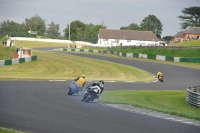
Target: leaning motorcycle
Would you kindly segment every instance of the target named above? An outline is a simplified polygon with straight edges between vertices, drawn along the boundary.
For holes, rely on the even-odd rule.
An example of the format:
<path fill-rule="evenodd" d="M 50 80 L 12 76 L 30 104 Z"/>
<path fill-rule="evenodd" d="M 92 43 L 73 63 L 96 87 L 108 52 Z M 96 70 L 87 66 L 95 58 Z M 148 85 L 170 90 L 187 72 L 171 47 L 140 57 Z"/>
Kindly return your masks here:
<path fill-rule="evenodd" d="M 85 94 L 82 101 L 89 102 L 89 101 L 93 101 L 93 100 L 98 98 L 98 94 L 101 92 L 100 88 L 96 87 L 95 88 L 89 89 L 88 90 Z"/>
<path fill-rule="evenodd" d="M 164 82 L 163 77 L 164 76 L 159 76 L 158 79 L 160 82 Z"/>
<path fill-rule="evenodd" d="M 71 95 L 77 93 L 78 94 L 80 86 L 78 85 L 73 81 L 70 86 L 69 88 L 68 86 L 69 90 L 68 95 Z"/>

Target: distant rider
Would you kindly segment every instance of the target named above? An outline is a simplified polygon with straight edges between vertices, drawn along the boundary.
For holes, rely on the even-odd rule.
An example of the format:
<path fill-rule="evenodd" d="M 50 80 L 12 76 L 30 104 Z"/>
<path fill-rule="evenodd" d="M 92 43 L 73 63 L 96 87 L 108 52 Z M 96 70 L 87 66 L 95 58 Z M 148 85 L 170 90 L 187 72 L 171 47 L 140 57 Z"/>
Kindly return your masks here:
<path fill-rule="evenodd" d="M 74 82 L 72 82 L 70 87 L 68 88 L 77 88 L 78 86 L 78 90 L 81 91 L 82 91 L 86 82 L 85 76 L 83 73 L 82 75 L 74 79 Z"/>
<path fill-rule="evenodd" d="M 163 77 L 163 75 L 160 71 L 157 73 L 157 78 L 160 79 L 158 78 Z"/>
<path fill-rule="evenodd" d="M 85 95 L 91 90 L 95 88 L 97 88 L 101 91 L 96 95 L 98 96 L 94 99 L 98 99 L 100 94 L 103 92 L 104 88 L 104 81 L 102 80 L 98 81 L 100 82 L 95 82 L 86 88 L 87 89 L 83 98 L 81 101 L 85 100 Z"/>

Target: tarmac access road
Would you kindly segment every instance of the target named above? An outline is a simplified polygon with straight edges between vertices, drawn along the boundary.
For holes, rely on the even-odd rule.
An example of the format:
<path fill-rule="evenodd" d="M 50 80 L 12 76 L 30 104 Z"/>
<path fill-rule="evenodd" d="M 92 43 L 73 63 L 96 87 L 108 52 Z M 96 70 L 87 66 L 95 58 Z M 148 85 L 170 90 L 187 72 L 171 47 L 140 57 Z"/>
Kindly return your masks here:
<path fill-rule="evenodd" d="M 189 133 L 198 133 L 200 130 L 200 126 L 195 125 L 188 122 L 183 123 L 178 120 L 173 121 L 169 119 L 162 119 L 158 117 L 153 117 L 151 116 L 111 107 L 105 105 L 97 102 L 91 102 L 89 103 L 81 102 L 84 92 L 79 93 L 71 96 L 67 95 L 68 91 L 67 87 L 70 83 L 70 81 L 60 82 L 62 81 L 0 81 L 0 127 L 10 128 L 25 132 L 38 133 L 123 133 Z M 153 74 L 157 74 L 157 71 L 162 71 L 165 77 L 164 78 L 165 82 L 141 83 L 134 83 L 106 82 L 105 85 L 106 90 L 110 91 L 115 90 L 129 89 L 162 90 L 186 90 L 187 87 L 199 85 L 200 73 L 199 69 L 194 69 L 183 67 L 163 64 L 147 62 L 122 58 L 116 58 L 80 53 L 66 52 L 69 54 L 91 58 L 105 60 L 137 67 Z M 44 50 L 49 50 L 51 49 L 45 48 Z M 87 82 L 87 85 L 92 82 Z"/>

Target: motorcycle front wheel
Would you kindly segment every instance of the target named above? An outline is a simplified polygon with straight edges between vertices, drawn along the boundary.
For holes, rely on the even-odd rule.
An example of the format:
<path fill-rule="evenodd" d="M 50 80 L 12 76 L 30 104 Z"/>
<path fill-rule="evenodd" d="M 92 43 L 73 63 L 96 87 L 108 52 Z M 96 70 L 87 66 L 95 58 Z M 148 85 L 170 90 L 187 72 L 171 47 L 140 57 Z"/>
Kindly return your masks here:
<path fill-rule="evenodd" d="M 89 93 L 86 98 L 85 101 L 86 102 L 93 101 L 95 97 L 96 94 L 94 93 Z"/>

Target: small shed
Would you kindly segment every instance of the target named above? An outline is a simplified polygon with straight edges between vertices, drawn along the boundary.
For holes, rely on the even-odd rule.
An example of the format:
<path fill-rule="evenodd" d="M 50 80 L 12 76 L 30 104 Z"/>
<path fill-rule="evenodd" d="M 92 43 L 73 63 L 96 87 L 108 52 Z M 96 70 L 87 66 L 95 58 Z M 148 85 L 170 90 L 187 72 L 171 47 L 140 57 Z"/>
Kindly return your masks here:
<path fill-rule="evenodd" d="M 15 58 L 23 58 L 32 56 L 32 49 L 30 48 L 16 48 L 16 51 Z"/>

